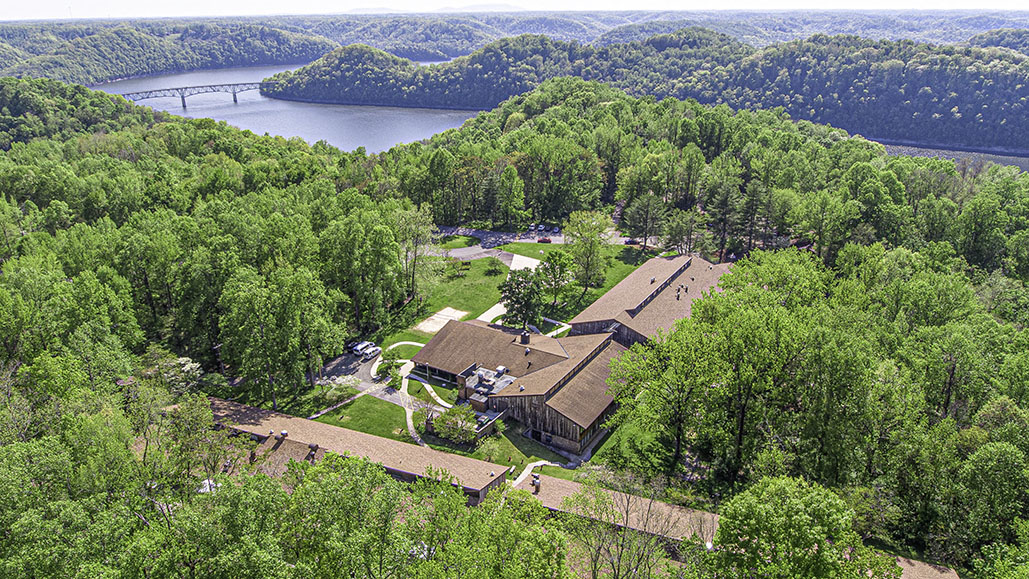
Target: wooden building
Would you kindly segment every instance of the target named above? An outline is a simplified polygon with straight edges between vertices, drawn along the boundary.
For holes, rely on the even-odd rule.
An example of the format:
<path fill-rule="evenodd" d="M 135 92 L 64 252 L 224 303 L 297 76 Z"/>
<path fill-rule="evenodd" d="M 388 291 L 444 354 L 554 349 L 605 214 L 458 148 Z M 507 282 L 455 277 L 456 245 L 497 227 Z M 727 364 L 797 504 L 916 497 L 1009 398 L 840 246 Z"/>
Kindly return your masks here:
<path fill-rule="evenodd" d="M 394 478 L 408 482 L 427 475 L 429 468 L 443 470 L 454 477 L 455 484 L 461 486 L 470 504 L 475 505 L 482 501 L 490 490 L 500 487 L 506 481 L 507 467 L 459 455 L 368 434 L 221 399 L 210 398 L 215 423 L 249 436 L 258 443 L 258 451 L 265 461 L 261 469 L 270 474 L 281 474 L 290 460 L 316 462 L 327 452 L 362 457 L 379 464 Z"/>
<path fill-rule="evenodd" d="M 729 264 L 712 264 L 698 257 L 684 255 L 650 259 L 570 321 L 572 335 L 583 335 L 605 332 L 613 332 L 617 341 L 626 346 L 645 341 L 663 331 L 670 331 L 676 320 L 689 317 L 693 300 L 700 298 L 704 292 L 715 289 L 722 275 L 728 271 Z"/>
<path fill-rule="evenodd" d="M 539 441 L 573 453 L 580 453 L 595 439 L 613 408 L 613 399 L 607 391 L 610 360 L 625 349 L 607 333 L 557 339 L 476 321 L 467 322 L 451 321 L 412 359 L 416 372 L 431 377 L 452 381 L 458 386 L 460 399 L 469 401 L 475 407 L 504 413 L 528 427 L 530 436 Z"/>

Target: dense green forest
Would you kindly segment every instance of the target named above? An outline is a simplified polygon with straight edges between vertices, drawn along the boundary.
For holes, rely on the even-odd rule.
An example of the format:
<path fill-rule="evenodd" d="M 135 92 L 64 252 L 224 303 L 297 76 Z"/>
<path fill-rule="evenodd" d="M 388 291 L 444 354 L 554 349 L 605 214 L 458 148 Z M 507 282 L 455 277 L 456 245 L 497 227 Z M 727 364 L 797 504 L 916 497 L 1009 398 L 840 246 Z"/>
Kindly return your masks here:
<path fill-rule="evenodd" d="M 998 29 L 978 34 L 970 39 L 969 43 L 974 46 L 991 47 L 1005 47 L 1029 55 L 1029 30 L 1025 29 Z"/>
<path fill-rule="evenodd" d="M 89 56 L 90 49 L 141 50 L 134 58 L 146 60 L 168 50 L 176 54 L 180 51 L 165 45 L 185 28 L 212 26 L 226 30 L 224 41 L 235 43 L 229 54 L 200 47 L 197 56 L 179 55 L 184 66 L 207 67 L 257 63 L 264 64 L 308 62 L 329 51 L 326 47 L 304 60 L 296 58 L 297 43 L 313 46 L 325 38 L 340 45 L 366 44 L 412 60 L 445 60 L 472 53 L 494 41 L 524 34 L 541 34 L 557 40 L 603 45 L 630 42 L 692 26 L 706 27 L 757 47 L 824 34 L 850 34 L 869 38 L 941 43 L 964 42 L 973 35 L 1000 28 L 1029 28 L 1029 16 L 1022 12 L 904 11 L 882 12 L 843 11 L 778 11 L 774 12 L 728 11 L 607 11 L 603 12 L 532 12 L 402 15 L 338 15 L 139 20 L 97 20 L 60 22 L 0 23 L 0 71 L 32 57 L 50 57 L 26 69 L 27 73 L 89 84 L 130 73 L 82 78 L 71 74 L 109 72 L 99 63 L 85 64 L 81 71 L 73 59 Z M 134 45 L 109 36 L 111 29 L 129 28 L 152 38 Z M 246 40 L 262 36 L 254 47 Z M 276 32 L 253 32 L 266 27 Z M 167 73 L 183 69 L 168 68 Z"/>
<path fill-rule="evenodd" d="M 633 94 L 695 99 L 706 104 L 727 104 L 734 108 L 782 108 L 793 117 L 829 124 L 880 139 L 944 146 L 1026 150 L 1025 134 L 1029 108 L 1024 89 L 1029 83 L 1029 60 L 1019 54 L 999 49 L 918 44 L 908 41 L 872 41 L 850 36 L 816 36 L 756 50 L 729 37 L 702 29 L 691 28 L 637 42 L 594 47 L 536 36 L 524 36 L 497 41 L 468 56 L 435 67 L 423 67 L 361 45 L 340 48 L 304 68 L 274 76 L 282 84 L 264 91 L 274 97 L 320 102 L 485 109 L 556 76 L 575 76 L 608 83 Z"/>
<path fill-rule="evenodd" d="M 269 64 L 306 63 L 324 54 L 336 45 L 324 38 L 255 25 L 240 25 L 224 27 L 212 24 L 193 24 L 187 26 L 145 30 L 129 27 L 104 28 L 56 45 L 44 53 L 17 60 L 0 49 L 0 63 L 9 63 L 0 69 L 1 76 L 42 77 L 88 85 L 121 78 L 212 68 Z"/>
<path fill-rule="evenodd" d="M 1003 577 L 1026 556 L 1026 453 L 1029 293 L 1029 176 L 1011 168 L 886 155 L 881 146 L 822 125 L 791 121 L 780 111 L 738 111 L 673 99 L 633 98 L 611 87 L 578 79 L 553 79 L 456 129 L 376 156 L 244 132 L 211 120 L 180 120 L 108 95 L 52 81 L 0 79 L 0 399 L 0 554 L 4 576 L 336 576 L 341 566 L 363 576 L 494 576 L 485 553 L 507 553 L 504 576 L 556 577 L 568 571 L 565 552 L 610 528 L 544 520 L 536 504 L 513 497 L 470 512 L 447 485 L 414 487 L 415 501 L 392 500 L 404 492 L 377 471 L 353 459 L 301 470 L 280 481 L 252 475 L 211 494 L 194 492 L 232 453 L 214 431 L 199 392 L 227 391 L 226 378 L 245 378 L 232 392 L 271 402 L 304 392 L 310 375 L 351 336 L 409 324 L 436 273 L 426 258 L 434 224 L 470 223 L 498 227 L 567 219 L 570 213 L 626 206 L 622 228 L 641 228 L 645 213 L 667 245 L 718 256 L 748 254 L 723 281 L 725 292 L 695 305 L 696 316 L 648 348 L 637 348 L 619 362 L 612 385 L 622 402 L 615 439 L 599 461 L 668 486 L 663 496 L 723 513 L 716 551 L 675 568 L 680 576 L 747 575 L 754 567 L 734 528 L 758 532 L 776 558 L 759 557 L 763 577 L 790 576 L 813 568 L 840 577 L 894 576 L 885 560 L 861 549 L 865 544 L 932 557 L 983 578 Z M 807 548 L 788 560 L 773 542 L 780 528 L 835 545 L 813 559 Z M 635 576 L 653 576 L 661 569 L 650 560 Z M 168 416 L 159 411 L 173 399 L 183 403 Z M 761 504 L 789 507 L 762 515 Z"/>

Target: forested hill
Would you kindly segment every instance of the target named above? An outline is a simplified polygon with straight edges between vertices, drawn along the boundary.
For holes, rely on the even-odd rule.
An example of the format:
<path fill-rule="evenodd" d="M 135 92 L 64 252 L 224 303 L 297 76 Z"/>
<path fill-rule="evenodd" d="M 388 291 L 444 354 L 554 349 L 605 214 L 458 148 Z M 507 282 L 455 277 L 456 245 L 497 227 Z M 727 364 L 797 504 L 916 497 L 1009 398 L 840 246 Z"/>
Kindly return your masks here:
<path fill-rule="evenodd" d="M 681 79 L 699 70 L 716 70 L 753 53 L 754 49 L 727 36 L 696 27 L 656 36 L 641 42 L 595 47 L 557 40 L 542 35 L 525 35 L 496 41 L 468 56 L 435 66 L 421 66 L 363 45 L 344 46 L 303 68 L 274 76 L 281 84 L 266 91 L 271 97 L 354 104 L 384 104 L 449 108 L 488 109 L 507 98 L 530 90 L 546 79 L 561 76 L 578 76 L 588 80 L 599 80 L 629 91 L 667 95 L 676 93 Z"/>
<path fill-rule="evenodd" d="M 120 78 L 212 68 L 269 64 L 294 64 L 310 62 L 337 46 L 332 41 L 318 36 L 255 25 L 220 26 L 212 24 L 192 24 L 187 26 L 158 29 L 143 29 L 131 27 L 101 28 L 91 33 L 59 43 L 42 54 L 20 58 L 25 52 L 0 44 L 0 64 L 12 63 L 0 69 L 0 76 L 43 77 L 89 85 Z"/>
<path fill-rule="evenodd" d="M 792 117 L 826 123 L 875 138 L 945 146 L 1027 150 L 1024 136 L 1029 128 L 1029 101 L 1024 87 L 1029 85 L 1029 58 L 1004 49 L 922 44 L 906 41 L 867 40 L 852 36 L 814 36 L 809 39 L 778 44 L 758 50 L 722 35 L 694 27 L 640 42 L 593 47 L 528 35 L 496 42 L 468 56 L 435 67 L 418 67 L 365 47 L 343 47 L 304 68 L 275 77 L 282 84 L 267 93 L 274 97 L 320 102 L 485 109 L 534 86 L 546 78 L 569 75 L 608 83 L 633 94 L 696 99 L 702 103 L 727 104 L 735 108 L 784 108 Z"/>
<path fill-rule="evenodd" d="M 218 391 L 258 405 L 287 404 L 321 392 L 307 381 L 353 337 L 400 331 L 431 314 L 423 304 L 447 270 L 431 256 L 434 222 L 519 227 L 540 219 L 603 229 L 615 200 L 627 203 L 625 227 L 661 217 L 666 244 L 710 256 L 750 252 L 722 281 L 725 292 L 694 303 L 694 320 L 619 359 L 619 425 L 596 462 L 673 485 L 665 496 L 720 508 L 722 528 L 710 557 L 682 561 L 683 577 L 748 577 L 756 565 L 741 554 L 786 553 L 761 569 L 770 577 L 807 577 L 816 563 L 829 577 L 897 577 L 852 566 L 863 542 L 952 564 L 978 579 L 999 579 L 1029 556 L 1029 388 L 1029 289 L 1029 175 L 1006 167 L 979 168 L 936 159 L 887 156 L 882 146 L 823 125 L 791 121 L 778 111 L 739 111 L 670 99 L 633 98 L 608 86 L 572 78 L 553 79 L 454 130 L 374 156 L 242 131 L 208 119 L 181 119 L 99 92 L 44 79 L 1 78 L 0 94 L 0 576 L 15 578 L 224 576 L 228 560 L 237 577 L 302 578 L 362 574 L 369 557 L 391 577 L 438 577 L 442 566 L 465 578 L 570 576 L 564 548 L 611 528 L 605 524 L 577 530 L 511 499 L 467 511 L 459 488 L 415 485 L 411 499 L 377 467 L 300 464 L 285 479 L 221 474 L 226 460 L 249 451 L 213 432 L 209 407 L 199 393 Z M 570 302 L 595 280 L 576 260 L 555 276 Z M 690 466 L 673 460 L 676 435 L 690 452 Z M 820 535 L 816 562 L 809 546 L 782 538 Z M 770 251 L 800 239 L 811 251 Z M 774 492 L 785 484 L 818 492 Z M 570 244 L 573 257 L 597 244 Z M 195 492 L 209 478 L 218 492 Z M 756 521 L 743 532 L 732 521 Z"/>
<path fill-rule="evenodd" d="M 979 34 L 971 38 L 969 42 L 972 46 L 991 47 L 1005 47 L 1029 55 L 1029 29 L 998 29 Z"/>

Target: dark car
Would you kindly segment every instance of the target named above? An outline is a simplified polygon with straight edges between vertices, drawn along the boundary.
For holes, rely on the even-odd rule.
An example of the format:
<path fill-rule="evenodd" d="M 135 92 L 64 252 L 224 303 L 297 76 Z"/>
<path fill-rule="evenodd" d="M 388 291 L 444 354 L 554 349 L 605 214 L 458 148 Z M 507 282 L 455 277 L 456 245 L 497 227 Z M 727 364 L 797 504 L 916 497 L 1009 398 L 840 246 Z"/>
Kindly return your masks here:
<path fill-rule="evenodd" d="M 634 245 L 638 244 L 638 241 L 633 239 L 625 239 L 624 242 L 625 245 Z"/>
<path fill-rule="evenodd" d="M 542 237 L 537 240 L 538 243 L 552 243 L 552 240 L 548 237 Z"/>

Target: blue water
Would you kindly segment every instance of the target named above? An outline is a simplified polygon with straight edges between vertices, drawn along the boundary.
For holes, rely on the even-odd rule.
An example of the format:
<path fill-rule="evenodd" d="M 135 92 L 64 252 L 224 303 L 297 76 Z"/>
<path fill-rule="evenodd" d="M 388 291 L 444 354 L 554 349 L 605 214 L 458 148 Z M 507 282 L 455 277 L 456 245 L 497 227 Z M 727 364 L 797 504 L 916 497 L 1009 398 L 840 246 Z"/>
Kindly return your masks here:
<path fill-rule="evenodd" d="M 238 93 L 238 103 L 233 103 L 231 94 L 213 93 L 187 97 L 187 108 L 183 110 L 179 97 L 151 99 L 138 102 L 152 108 L 191 118 L 212 118 L 255 133 L 301 138 L 312 143 L 322 140 L 343 150 L 353 150 L 362 146 L 369 152 L 381 152 L 397 144 L 418 141 L 442 131 L 460 126 L 478 112 L 410 108 L 313 104 L 266 98 L 257 91 Z M 166 88 L 226 83 L 256 82 L 288 68 L 283 66 L 220 69 L 123 80 L 92 87 L 112 94 Z"/>

